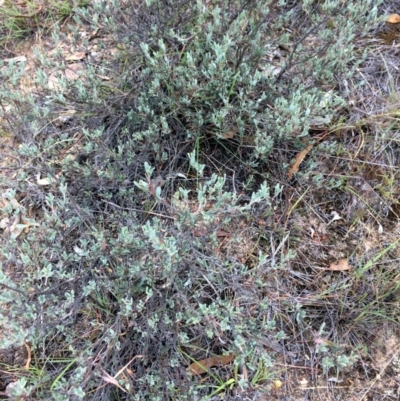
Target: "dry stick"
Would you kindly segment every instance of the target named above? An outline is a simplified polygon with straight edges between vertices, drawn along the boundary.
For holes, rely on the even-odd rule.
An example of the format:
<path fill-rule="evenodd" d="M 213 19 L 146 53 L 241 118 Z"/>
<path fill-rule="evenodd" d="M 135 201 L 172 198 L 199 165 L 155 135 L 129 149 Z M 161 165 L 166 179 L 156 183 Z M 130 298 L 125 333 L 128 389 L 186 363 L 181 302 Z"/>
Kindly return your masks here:
<path fill-rule="evenodd" d="M 173 220 L 175 220 L 175 217 L 170 216 L 156 213 L 152 212 L 147 212 L 139 209 L 122 207 L 114 203 L 109 201 L 103 200 L 103 202 L 111 205 L 115 207 L 123 210 L 134 211 L 142 213 L 150 214 L 156 216 Z M 169 204 L 166 205 L 170 206 Z"/>
<path fill-rule="evenodd" d="M 120 374 L 124 372 L 123 371 L 136 359 L 138 358 L 142 358 L 145 356 L 141 355 L 137 355 L 134 357 L 122 368 L 112 377 L 115 379 L 117 379 Z"/>
<path fill-rule="evenodd" d="M 121 373 L 137 358 L 142 358 L 145 356 L 141 355 L 137 355 L 131 359 L 128 363 L 113 376 L 111 376 L 105 371 L 100 367 L 100 370 L 106 375 L 102 377 L 106 382 L 106 384 L 100 387 L 104 387 L 107 383 L 113 384 L 122 390 L 123 392 L 127 393 L 127 392 L 116 380 Z"/>
<path fill-rule="evenodd" d="M 395 353 L 390 359 L 387 363 L 382 369 L 379 374 L 377 374 L 375 379 L 374 379 L 370 385 L 365 391 L 363 396 L 358 400 L 356 401 L 363 401 L 369 391 L 381 377 L 381 376 L 389 365 L 390 365 L 394 358 L 400 353 L 400 349 L 395 352 Z"/>

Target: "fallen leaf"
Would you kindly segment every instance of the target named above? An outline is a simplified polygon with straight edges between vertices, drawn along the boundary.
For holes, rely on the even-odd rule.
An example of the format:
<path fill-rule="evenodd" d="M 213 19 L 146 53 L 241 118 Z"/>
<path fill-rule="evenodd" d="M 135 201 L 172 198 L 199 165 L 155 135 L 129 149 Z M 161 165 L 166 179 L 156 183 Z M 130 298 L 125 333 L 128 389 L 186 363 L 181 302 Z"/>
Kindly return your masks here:
<path fill-rule="evenodd" d="M 3 229 L 4 229 L 10 226 L 11 224 L 10 222 L 10 218 L 7 217 L 0 220 L 0 228 Z"/>
<path fill-rule="evenodd" d="M 73 248 L 74 252 L 78 255 L 81 256 L 85 256 L 87 254 L 84 250 L 79 247 L 75 245 Z"/>
<path fill-rule="evenodd" d="M 73 63 L 67 65 L 65 71 L 64 70 L 65 77 L 67 81 L 75 80 L 79 79 L 84 80 L 84 79 L 85 78 L 80 75 L 84 72 L 85 67 L 83 63 Z M 48 82 L 49 88 L 57 90 L 61 90 L 62 86 L 60 85 L 58 77 L 57 78 L 58 71 L 54 72 L 49 75 Z"/>
<path fill-rule="evenodd" d="M 105 81 L 110 81 L 111 79 L 111 78 L 107 76 L 101 75 L 96 74 L 96 76 Z"/>
<path fill-rule="evenodd" d="M 235 359 L 235 354 L 231 354 L 229 355 L 225 355 L 215 356 L 195 362 L 189 365 L 189 372 L 194 375 L 200 375 L 205 373 L 212 367 L 217 366 L 226 365 L 231 362 Z"/>
<path fill-rule="evenodd" d="M 48 79 L 48 85 L 50 89 L 61 90 L 61 85 L 57 82 L 59 81 L 55 74 L 54 73 L 50 75 Z"/>
<path fill-rule="evenodd" d="M 3 61 L 8 62 L 26 62 L 27 60 L 26 56 L 19 56 L 15 57 L 6 59 L 3 59 Z"/>
<path fill-rule="evenodd" d="M 331 214 L 333 216 L 331 221 L 333 222 L 334 221 L 342 219 L 342 218 L 336 211 L 332 211 Z"/>
<path fill-rule="evenodd" d="M 28 344 L 26 343 L 25 342 L 25 347 L 27 351 L 27 360 L 25 365 L 25 369 L 28 370 L 29 370 L 31 361 L 31 350 Z"/>
<path fill-rule="evenodd" d="M 327 223 L 326 227 L 332 223 L 332 222 L 342 219 L 342 218 L 336 211 L 332 211 L 331 214 L 333 216 L 331 220 Z"/>
<path fill-rule="evenodd" d="M 327 380 L 328 382 L 341 383 L 344 381 L 336 377 L 332 377 Z"/>
<path fill-rule="evenodd" d="M 386 22 L 391 23 L 393 24 L 398 23 L 400 22 L 400 15 L 396 14 L 391 14 L 387 17 Z"/>
<path fill-rule="evenodd" d="M 85 52 L 77 52 L 71 55 L 66 57 L 65 60 L 68 61 L 74 61 L 81 60 L 85 58 L 86 54 Z"/>
<path fill-rule="evenodd" d="M 12 205 L 14 209 L 21 209 L 22 207 L 20 203 L 13 197 L 9 197 L 8 193 L 8 191 L 6 191 L 6 192 L 2 194 L 2 198 L 0 201 L 0 207 L 5 207 L 9 205 L 10 204 Z M 9 200 L 7 200 L 7 198 L 8 196 L 9 198 Z"/>
<path fill-rule="evenodd" d="M 299 169 L 300 164 L 301 164 L 305 157 L 308 153 L 313 147 L 313 145 L 308 145 L 305 149 L 298 153 L 295 159 L 295 161 L 293 165 L 290 168 L 287 174 L 287 175 L 290 180 L 293 176 L 293 174 L 297 173 Z"/>
<path fill-rule="evenodd" d="M 235 132 L 231 130 L 231 131 L 224 132 L 224 133 L 220 135 L 225 139 L 230 139 L 234 137 L 235 136 Z"/>
<path fill-rule="evenodd" d="M 80 76 L 80 74 L 78 74 L 84 70 L 84 65 L 81 63 L 74 63 L 68 65 L 65 71 L 65 76 L 67 80 L 77 80 Z"/>
<path fill-rule="evenodd" d="M 3 233 L 3 237 L 6 238 L 14 238 L 14 239 L 19 237 L 26 227 L 26 225 L 20 223 L 21 216 L 18 214 L 11 225 L 4 229 Z"/>
<path fill-rule="evenodd" d="M 199 228 L 194 228 L 192 231 L 193 236 L 196 237 L 201 237 L 205 236 L 208 232 L 207 228 L 205 227 L 197 227 Z"/>
<path fill-rule="evenodd" d="M 333 262 L 327 269 L 324 270 L 337 271 L 346 271 L 351 270 L 351 267 L 348 262 L 348 259 L 344 258 L 345 259 L 341 259 L 337 262 Z"/>
<path fill-rule="evenodd" d="M 50 185 L 56 182 L 57 181 L 51 178 L 45 178 L 41 179 L 40 177 L 40 173 L 38 173 L 36 177 L 37 179 L 37 184 L 41 186 L 45 186 Z"/>

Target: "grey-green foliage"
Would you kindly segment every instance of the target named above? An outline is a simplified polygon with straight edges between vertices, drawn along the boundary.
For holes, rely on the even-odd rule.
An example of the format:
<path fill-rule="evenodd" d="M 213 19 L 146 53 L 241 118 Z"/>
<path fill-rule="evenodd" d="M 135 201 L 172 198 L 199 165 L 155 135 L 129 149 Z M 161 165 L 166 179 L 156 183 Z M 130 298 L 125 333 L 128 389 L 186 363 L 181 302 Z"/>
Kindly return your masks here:
<path fill-rule="evenodd" d="M 362 54 L 355 52 L 354 36 L 366 23 L 372 24 L 376 15 L 376 1 L 361 4 L 352 0 L 344 5 L 340 1 L 291 3 L 270 1 L 260 3 L 236 1 L 210 2 L 194 2 L 189 8 L 185 1 L 167 1 L 142 7 L 139 14 L 128 7 L 124 15 L 130 15 L 138 27 L 119 26 L 119 40 L 126 50 L 125 56 L 134 65 L 139 76 L 139 83 L 127 79 L 127 85 L 132 84 L 141 91 L 137 99 L 136 116 L 147 129 L 140 134 L 157 141 L 159 133 L 169 136 L 182 132 L 189 138 L 210 134 L 220 139 L 231 133 L 238 142 L 249 141 L 255 144 L 254 156 L 268 156 L 277 140 L 307 135 L 312 116 L 327 116 L 322 103 L 328 89 L 336 87 L 338 81 L 351 75 L 352 69 L 362 58 Z M 141 29 L 140 17 L 153 15 L 158 21 L 148 29 Z M 344 104 L 337 95 L 330 106 L 333 111 Z M 148 24 L 153 20 L 148 16 Z"/>
<path fill-rule="evenodd" d="M 246 316 L 244 307 L 235 307 L 228 295 L 225 300 L 218 297 L 228 284 L 237 286 L 236 293 L 239 297 L 244 280 L 251 280 L 263 271 L 265 266 L 261 265 L 251 270 L 233 258 L 221 260 L 213 254 L 215 248 L 209 244 L 217 219 L 222 219 L 228 224 L 233 224 L 254 206 L 261 203 L 270 208 L 269 189 L 264 185 L 252 198 L 251 203 L 238 206 L 234 194 L 223 192 L 224 180 L 214 176 L 200 187 L 198 209 L 189 213 L 181 190 L 175 194 L 173 203 L 176 213 L 174 225 L 167 227 L 159 218 L 140 226 L 131 213 L 108 217 L 108 223 L 114 225 L 111 231 L 99 230 L 88 215 L 86 219 L 68 219 L 68 190 L 65 186 L 53 187 L 53 195 L 47 197 L 44 220 L 48 226 L 33 227 L 28 235 L 19 244 L 11 241 L 2 250 L 3 258 L 14 261 L 18 267 L 24 264 L 24 280 L 15 285 L 3 276 L 0 283 L 18 291 L 3 292 L 3 303 L 11 307 L 1 315 L 15 336 L 9 340 L 16 343 L 28 341 L 35 347 L 49 347 L 48 342 L 54 335 L 70 346 L 65 350 L 72 359 L 78 356 L 89 361 L 98 347 L 102 348 L 102 365 L 113 371 L 122 362 L 114 355 L 143 355 L 132 365 L 143 382 L 143 387 L 135 382 L 121 384 L 142 399 L 148 396 L 145 388 L 149 384 L 155 388 L 154 393 L 168 391 L 164 388 L 165 376 L 172 375 L 172 371 L 183 373 L 185 361 L 179 351 L 180 347 L 190 347 L 193 340 L 204 335 L 207 341 L 232 337 L 231 348 L 240 347 L 242 358 L 256 358 L 255 354 L 260 346 L 255 340 L 263 326 L 263 319 Z M 50 387 L 61 401 L 67 396 L 83 394 L 86 371 L 74 365 L 68 371 L 69 380 L 56 379 Z M 83 314 L 86 330 L 101 330 L 93 344 L 74 324 L 77 313 Z M 210 232 L 202 240 L 192 238 L 191 231 L 200 222 Z M 186 399 L 177 382 L 174 388 L 176 399 Z M 205 295 L 204 288 L 211 283 L 214 300 Z M 80 231 L 79 237 L 67 236 L 62 232 L 72 230 Z M 170 371 L 164 371 L 160 360 L 167 357 Z M 256 286 L 244 291 L 256 299 Z M 150 374 L 145 374 L 143 357 L 151 367 Z M 17 336 L 16 326 L 25 323 L 25 330 Z M 102 250 L 100 244 L 106 238 L 110 251 Z M 267 305 L 257 306 L 261 315 L 266 315 Z M 97 313 L 104 313 L 103 324 L 98 321 Z M 102 381 L 93 377 L 93 382 L 98 386 Z M 214 206 L 210 209 L 205 206 L 211 202 Z M 165 342 L 171 344 L 163 350 Z M 103 391 L 98 396 L 107 397 Z M 130 335 L 122 334 L 127 329 Z"/>
<path fill-rule="evenodd" d="M 16 239 L 2 239 L 0 282 L 2 286 L 0 323 L 11 335 L 2 339 L 3 347 L 30 341 L 38 366 L 46 375 L 19 382 L 40 399 L 81 399 L 86 392 L 92 399 L 185 400 L 197 391 L 202 398 L 213 391 L 186 376 L 187 354 L 200 359 L 212 353 L 235 352 L 242 363 L 248 363 L 251 376 L 260 364 L 272 367 L 272 359 L 264 353 L 260 336 L 284 338 L 275 326 L 266 280 L 270 271 L 290 259 L 290 249 L 281 264 L 261 252 L 251 267 L 238 254 L 245 241 L 240 236 L 232 239 L 232 247 L 220 255 L 216 231 L 222 227 L 237 227 L 253 215 L 271 214 L 283 187 L 258 183 L 258 189 L 240 198 L 234 188 L 228 190 L 226 177 L 217 176 L 200 156 L 203 139 L 210 137 L 222 143 L 227 133 L 233 133 L 234 151 L 251 159 L 266 158 L 278 141 L 296 142 L 298 136 L 307 136 L 311 116 L 326 114 L 321 101 L 339 78 L 345 77 L 361 56 L 353 52 L 353 35 L 375 16 L 374 2 L 313 2 L 195 1 L 142 1 L 140 5 L 106 1 L 80 11 L 76 24 L 97 19 L 115 36 L 120 52 L 119 58 L 97 68 L 116 72 L 110 87 L 98 78 L 95 68 L 88 68 L 86 80 L 60 81 L 64 93 L 49 88 L 44 66 L 33 75 L 39 90 L 28 97 L 18 92 L 16 82 L 23 71 L 11 64 L 2 70 L 1 105 L 13 108 L 7 120 L 22 145 L 13 153 L 21 168 L 5 183 L 25 209 L 4 209 L 5 215 L 30 214 L 29 230 Z M 118 382 L 128 394 L 112 385 L 104 386 L 104 371 L 114 377 L 127 362 L 134 375 Z M 62 111 L 74 109 L 74 117 L 58 130 L 54 123 Z M 156 172 L 166 178 L 166 185 L 154 187 Z M 49 65 L 46 57 L 38 55 L 38 65 Z M 49 185 L 39 185 L 37 176 L 48 179 Z M 336 96 L 332 108 L 341 104 L 340 96 Z M 79 27 L 71 29 L 79 42 Z M 249 143 L 255 151 L 245 153 Z"/>

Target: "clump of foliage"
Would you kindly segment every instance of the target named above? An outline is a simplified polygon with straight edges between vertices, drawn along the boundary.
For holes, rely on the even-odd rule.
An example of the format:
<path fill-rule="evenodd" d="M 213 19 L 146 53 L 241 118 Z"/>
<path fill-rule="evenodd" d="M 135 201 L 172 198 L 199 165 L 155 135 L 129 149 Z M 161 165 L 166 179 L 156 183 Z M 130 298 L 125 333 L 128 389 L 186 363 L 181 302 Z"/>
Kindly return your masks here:
<path fill-rule="evenodd" d="M 19 78 L 24 75 L 23 69 L 12 63 L 2 70 L 3 89 L 0 97 L 5 127 L 12 129 L 20 144 L 14 155 L 19 167 L 5 183 L 3 214 L 11 220 L 18 217 L 28 230 L 16 237 L 12 232 L 1 240 L 1 325 L 12 335 L 2 339 L 2 346 L 16 346 L 27 342 L 34 352 L 33 364 L 39 368 L 13 391 L 43 399 L 67 400 L 76 399 L 187 400 L 204 399 L 220 392 L 249 391 L 273 378 L 274 353 L 265 352 L 265 344 L 278 343 L 290 334 L 276 325 L 282 319 L 301 322 L 301 309 L 298 303 L 288 304 L 283 318 L 275 280 L 284 270 L 293 254 L 289 251 L 279 256 L 259 250 L 245 252 L 246 242 L 258 237 L 255 221 L 269 218 L 281 205 L 282 185 L 263 178 L 281 175 L 280 167 L 270 167 L 277 146 L 298 149 L 309 135 L 310 119 L 321 116 L 333 119 L 343 102 L 339 95 L 332 96 L 328 108 L 322 100 L 337 87 L 337 80 L 349 77 L 361 56 L 354 51 L 353 38 L 376 11 L 356 2 L 322 1 L 207 1 L 148 1 L 133 2 L 96 2 L 75 12 L 71 35 L 77 43 L 80 39 L 79 28 L 91 23 L 101 34 L 112 33 L 117 51 L 114 59 L 87 66 L 84 80 L 67 81 L 61 74 L 69 66 L 55 55 L 53 60 L 38 52 L 35 76 L 36 91 L 28 95 L 17 92 Z M 235 354 L 234 368 L 222 367 L 205 384 L 188 374 L 187 365 L 213 355 Z M 61 71 L 57 88 L 48 86 L 47 66 L 56 65 Z M 283 233 L 274 231 L 273 224 L 267 227 L 273 242 L 283 241 Z M 234 227 L 236 233 L 221 249 L 220 238 Z M 60 119 L 61 113 L 73 110 L 68 119 Z M 113 77 L 111 81 L 100 79 L 107 74 Z"/>

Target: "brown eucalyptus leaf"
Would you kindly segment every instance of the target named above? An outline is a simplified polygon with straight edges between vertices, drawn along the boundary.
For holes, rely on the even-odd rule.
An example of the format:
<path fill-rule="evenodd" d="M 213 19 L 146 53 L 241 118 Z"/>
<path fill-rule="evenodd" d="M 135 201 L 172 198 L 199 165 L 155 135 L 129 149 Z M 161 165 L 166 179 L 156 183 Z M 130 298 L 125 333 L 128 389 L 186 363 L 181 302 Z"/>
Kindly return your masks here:
<path fill-rule="evenodd" d="M 290 168 L 287 174 L 287 175 L 290 180 L 293 176 L 293 174 L 297 173 L 300 165 L 308 153 L 313 147 L 313 145 L 308 145 L 305 149 L 298 153 L 293 164 Z"/>
<path fill-rule="evenodd" d="M 235 354 L 228 355 L 219 355 L 207 358 L 190 364 L 189 368 L 189 372 L 194 375 L 200 375 L 205 373 L 212 367 L 217 366 L 221 366 L 226 365 L 231 362 L 235 359 Z"/>
<path fill-rule="evenodd" d="M 351 266 L 346 258 L 343 258 L 336 262 L 331 263 L 331 265 L 326 269 L 324 270 L 337 271 L 347 271 L 351 270 Z"/>

